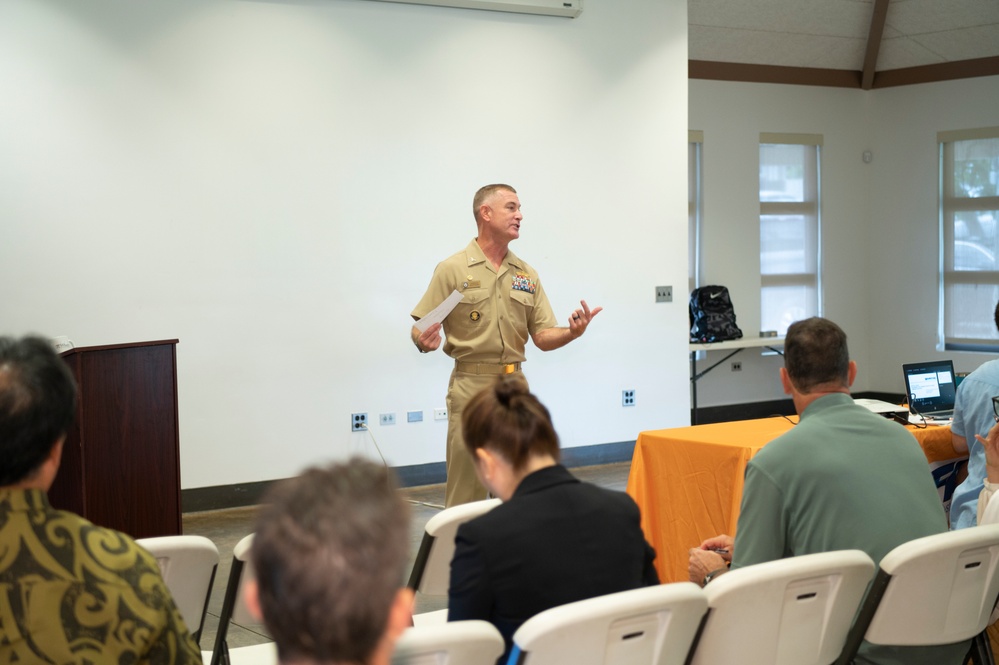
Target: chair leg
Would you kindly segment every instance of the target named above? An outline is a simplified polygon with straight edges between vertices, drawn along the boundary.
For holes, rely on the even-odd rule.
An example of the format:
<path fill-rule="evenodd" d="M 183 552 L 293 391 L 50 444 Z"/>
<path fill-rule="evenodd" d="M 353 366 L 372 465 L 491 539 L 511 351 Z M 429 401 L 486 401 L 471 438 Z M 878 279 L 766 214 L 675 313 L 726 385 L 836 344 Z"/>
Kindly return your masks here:
<path fill-rule="evenodd" d="M 232 563 L 222 607 L 219 618 L 219 622 L 212 654 L 210 665 L 230 665 L 227 641 L 227 633 L 236 602 L 243 567 L 244 563 L 234 557 Z"/>
<path fill-rule="evenodd" d="M 965 663 L 969 661 L 974 665 L 996 665 L 993 656 L 989 637 L 986 631 L 983 631 L 973 638 Z"/>

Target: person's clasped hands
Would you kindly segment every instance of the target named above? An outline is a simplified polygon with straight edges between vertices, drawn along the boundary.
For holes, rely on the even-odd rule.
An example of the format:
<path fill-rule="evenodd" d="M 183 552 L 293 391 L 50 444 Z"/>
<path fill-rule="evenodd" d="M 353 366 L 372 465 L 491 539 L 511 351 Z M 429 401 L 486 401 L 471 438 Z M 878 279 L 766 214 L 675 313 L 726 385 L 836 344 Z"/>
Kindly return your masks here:
<path fill-rule="evenodd" d="M 726 571 L 731 563 L 734 544 L 734 538 L 723 534 L 703 541 L 698 547 L 689 549 L 688 572 L 690 581 L 702 586 L 706 585 L 713 578 Z"/>
<path fill-rule="evenodd" d="M 990 429 L 985 438 L 976 433 L 975 437 L 983 446 L 985 454 L 987 479 L 991 482 L 999 482 L 999 423 Z"/>

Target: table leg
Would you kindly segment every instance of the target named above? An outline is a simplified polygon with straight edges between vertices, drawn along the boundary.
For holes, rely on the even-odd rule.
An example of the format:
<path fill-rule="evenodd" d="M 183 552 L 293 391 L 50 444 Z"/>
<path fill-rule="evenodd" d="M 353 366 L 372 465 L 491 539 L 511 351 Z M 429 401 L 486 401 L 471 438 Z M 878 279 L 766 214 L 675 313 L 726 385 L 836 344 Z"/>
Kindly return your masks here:
<path fill-rule="evenodd" d="M 690 383 L 692 409 L 691 410 L 691 425 L 697 425 L 697 392 L 696 351 L 692 351 L 690 354 L 690 374 L 691 378 Z"/>

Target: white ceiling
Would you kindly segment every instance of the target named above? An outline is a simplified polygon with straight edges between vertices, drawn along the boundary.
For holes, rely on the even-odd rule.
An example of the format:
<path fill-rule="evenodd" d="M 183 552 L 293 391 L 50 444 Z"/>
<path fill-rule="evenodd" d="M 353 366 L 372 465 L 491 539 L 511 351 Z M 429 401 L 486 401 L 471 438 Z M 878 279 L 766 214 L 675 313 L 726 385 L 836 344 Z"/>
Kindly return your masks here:
<path fill-rule="evenodd" d="M 875 6 L 874 0 L 688 0 L 689 45 L 688 56 L 690 60 L 861 71 L 863 67 Z M 999 56 L 999 0 L 889 0 L 875 71 L 884 71 Z"/>

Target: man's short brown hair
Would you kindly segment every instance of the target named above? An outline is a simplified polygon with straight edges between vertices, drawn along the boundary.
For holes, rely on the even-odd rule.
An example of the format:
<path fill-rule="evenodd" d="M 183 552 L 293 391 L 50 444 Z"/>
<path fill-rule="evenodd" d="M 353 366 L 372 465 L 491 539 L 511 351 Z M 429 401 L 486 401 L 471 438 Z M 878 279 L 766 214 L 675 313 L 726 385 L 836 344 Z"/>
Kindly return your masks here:
<path fill-rule="evenodd" d="M 509 185 L 497 183 L 499 184 L 492 184 L 481 187 L 476 193 L 473 198 L 473 215 L 477 223 L 479 220 L 479 210 L 486 200 L 498 191 L 509 191 L 515 194 L 517 193 L 515 189 Z"/>
<path fill-rule="evenodd" d="M 849 387 L 849 371 L 850 361 L 845 332 L 836 323 L 820 317 L 813 317 L 792 324 L 787 331 L 784 348 L 785 366 L 788 376 L 795 388 L 801 393 L 806 394 L 819 386 L 830 386 Z"/>
<path fill-rule="evenodd" d="M 367 663 L 386 630 L 390 608 L 404 581 L 404 567 L 408 558 L 408 507 L 399 495 L 392 473 L 385 467 L 357 458 L 343 464 L 307 469 L 300 477 L 280 483 L 269 492 L 258 518 L 251 556 L 256 569 L 260 603 L 266 626 L 275 640 L 281 662 L 305 661 Z"/>

